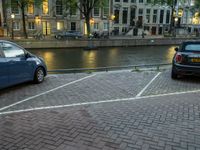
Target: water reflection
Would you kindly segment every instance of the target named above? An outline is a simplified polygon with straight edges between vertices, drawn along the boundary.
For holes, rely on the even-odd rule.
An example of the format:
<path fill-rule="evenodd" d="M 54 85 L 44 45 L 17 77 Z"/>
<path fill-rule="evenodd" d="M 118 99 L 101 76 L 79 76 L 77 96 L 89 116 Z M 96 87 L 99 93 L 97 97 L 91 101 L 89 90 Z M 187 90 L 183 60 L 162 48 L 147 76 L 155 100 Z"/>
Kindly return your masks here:
<path fill-rule="evenodd" d="M 98 59 L 97 55 L 97 51 L 95 50 L 93 51 L 84 51 L 82 57 L 82 68 L 96 68 L 97 66 Z"/>
<path fill-rule="evenodd" d="M 104 48 L 99 48 L 98 50 L 86 51 L 80 48 L 59 49 L 55 49 L 29 50 L 31 52 L 44 58 L 47 64 L 49 70 L 58 69 L 82 68 L 90 68 L 103 67 L 116 66 L 137 65 L 144 64 L 167 63 L 171 63 L 173 56 L 175 52 L 174 50 L 175 46 L 139 46 L 137 47 L 126 47 Z"/>

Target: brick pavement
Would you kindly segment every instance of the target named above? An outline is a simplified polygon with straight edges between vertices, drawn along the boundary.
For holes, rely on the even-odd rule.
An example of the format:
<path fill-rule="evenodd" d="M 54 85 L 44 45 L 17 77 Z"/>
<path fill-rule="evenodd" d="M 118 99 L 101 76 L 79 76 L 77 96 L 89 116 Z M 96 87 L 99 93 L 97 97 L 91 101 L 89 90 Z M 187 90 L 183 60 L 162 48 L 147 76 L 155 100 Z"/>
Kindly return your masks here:
<path fill-rule="evenodd" d="M 80 106 L 69 107 L 56 109 L 42 110 L 9 114 L 5 115 L 0 115 L 0 150 L 80 150 L 113 150 L 117 149 L 124 150 L 138 150 L 142 149 L 157 150 L 171 149 L 178 150 L 185 150 L 200 149 L 200 92 L 188 93 L 177 95 L 172 95 L 117 102 L 113 102 Z M 134 97 L 158 72 L 137 72 L 135 73 L 129 72 L 107 73 L 98 74 L 93 77 L 57 91 L 39 99 L 35 99 L 29 101 L 32 106 L 44 106 L 42 105 L 32 105 L 40 101 L 47 105 L 51 105 L 51 103 L 47 103 L 46 99 L 58 101 L 59 99 L 66 98 L 70 93 L 78 91 L 84 93 L 86 90 L 86 95 L 91 94 L 90 96 L 86 97 L 87 101 L 96 101 L 100 100 L 101 96 L 107 98 L 120 98 L 126 95 Z M 199 78 L 191 79 L 187 78 L 176 81 L 170 79 L 169 70 L 161 74 L 147 89 L 143 94 L 145 95 L 179 91 L 194 90 L 200 89 Z M 14 93 L 21 90 L 28 91 L 27 87 L 34 87 L 37 85 L 21 85 L 19 89 L 11 88 Z M 8 90 L 2 92 L 0 97 L 9 98 L 15 96 Z M 52 79 L 63 81 L 67 77 L 63 74 L 63 78 L 52 78 L 47 79 L 48 83 L 53 83 Z M 71 92 L 63 96 L 55 96 L 63 93 L 71 90 Z M 10 108 L 10 110 L 16 110 L 21 108 L 21 105 L 15 108 Z M 95 93 L 95 88 L 99 89 L 101 94 Z M 78 98 L 72 94 L 73 99 Z M 89 85 L 94 85 L 88 89 Z M 104 84 L 106 88 L 101 88 Z M 54 101 L 53 105 L 57 104 Z M 83 91 L 79 91 L 83 88 Z M 28 93 L 31 95 L 34 93 Z"/>
<path fill-rule="evenodd" d="M 136 72 L 124 71 L 126 72 L 121 72 L 97 73 L 97 76 L 82 81 L 55 91 L 41 96 L 34 99 L 15 106 L 15 107 L 8 109 L 9 111 L 16 110 L 32 108 L 37 107 L 51 106 L 58 105 L 63 105 L 76 103 L 85 102 L 97 101 L 114 99 L 121 98 L 127 98 L 136 96 L 143 87 L 154 77 L 157 72 Z M 46 86 L 52 86 L 55 81 L 52 82 L 50 78 L 50 84 Z M 61 78 L 68 78 L 68 76 L 64 76 L 63 77 L 59 77 L 62 81 L 63 79 Z M 30 93 L 34 93 L 36 92 L 31 90 Z M 15 98 L 15 94 L 13 94 L 13 99 Z M 19 98 L 23 99 L 22 97 Z M 59 80 L 58 77 L 57 80 Z M 49 79 L 47 82 L 48 83 Z"/>

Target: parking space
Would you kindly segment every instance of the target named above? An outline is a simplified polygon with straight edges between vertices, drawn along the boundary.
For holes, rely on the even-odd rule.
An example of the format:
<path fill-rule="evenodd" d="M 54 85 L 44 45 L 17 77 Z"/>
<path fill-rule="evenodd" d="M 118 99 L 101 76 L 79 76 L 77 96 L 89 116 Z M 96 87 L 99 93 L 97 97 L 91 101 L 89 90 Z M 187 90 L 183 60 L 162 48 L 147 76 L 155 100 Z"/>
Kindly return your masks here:
<path fill-rule="evenodd" d="M 4 107 L 28 98 L 42 93 L 46 92 L 50 90 L 69 83 L 80 79 L 85 77 L 90 76 L 87 74 L 68 74 L 64 75 L 49 75 L 44 82 L 45 83 L 39 84 L 26 83 L 24 84 L 15 86 L 4 90 L 0 91 L 0 108 L 2 108 Z"/>
<path fill-rule="evenodd" d="M 98 74 L 85 75 L 87 79 L 81 80 L 74 80 L 78 81 L 66 86 L 62 86 L 61 88 L 51 91 L 47 90 L 47 93 L 41 94 L 31 90 L 29 92 L 33 94 L 29 97 L 17 96 L 21 98 L 18 99 L 20 103 L 15 105 L 11 105 L 8 109 L 0 109 L 2 111 L 13 111 L 17 110 L 35 108 L 40 107 L 44 107 L 62 105 L 66 105 L 79 103 L 90 102 L 102 101 L 116 99 L 135 97 L 158 72 L 139 72 L 123 71 L 121 72 L 97 73 Z M 69 76 L 63 74 L 61 78 L 58 74 L 57 80 L 63 80 Z M 56 80 L 52 81 L 52 78 L 47 78 L 47 82 L 51 81 L 52 82 L 57 82 Z M 31 98 L 35 93 L 36 97 Z M 17 95 L 13 94 L 13 98 Z M 55 88 L 60 86 L 54 86 Z M 84 77 L 79 79 L 86 78 Z M 21 94 L 23 95 L 23 91 Z M 66 84 L 61 84 L 64 85 Z"/>
<path fill-rule="evenodd" d="M 153 71 L 135 72 L 128 71 L 106 72 L 87 74 L 50 75 L 43 84 L 38 85 L 26 84 L 7 89 L 1 92 L 0 99 L 1 103 L 0 122 L 0 150 L 6 150 L 16 149 L 29 150 L 90 150 L 147 150 L 167 150 L 178 149 L 176 150 L 200 149 L 200 138 L 199 134 L 200 128 L 200 83 L 199 78 L 187 78 L 176 80 L 171 80 L 170 75 L 170 69 L 162 72 Z"/>
<path fill-rule="evenodd" d="M 185 78 L 178 80 L 172 80 L 170 77 L 170 69 L 162 72 L 152 71 L 136 72 L 132 72 L 129 70 L 125 71 L 111 72 L 105 72 L 89 74 L 74 74 L 52 75 L 48 76 L 43 84 L 35 85 L 30 83 L 21 85 L 7 89 L 1 92 L 0 98 L 1 104 L 0 112 L 9 111 L 14 111 L 48 107 L 59 106 L 66 106 L 78 105 L 96 102 L 112 101 L 136 98 L 140 97 L 172 93 L 192 91 L 200 89 L 200 80 L 197 78 Z"/>

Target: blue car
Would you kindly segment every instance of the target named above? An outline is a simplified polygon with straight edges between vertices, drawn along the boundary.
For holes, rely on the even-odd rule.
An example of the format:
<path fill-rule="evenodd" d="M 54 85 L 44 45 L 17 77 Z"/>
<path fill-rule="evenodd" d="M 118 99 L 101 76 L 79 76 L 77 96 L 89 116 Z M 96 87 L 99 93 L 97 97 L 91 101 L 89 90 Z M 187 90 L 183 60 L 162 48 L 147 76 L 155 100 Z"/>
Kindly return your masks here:
<path fill-rule="evenodd" d="M 39 83 L 43 82 L 44 78 L 47 74 L 47 70 L 46 65 L 43 59 L 36 56 L 30 53 L 20 46 L 12 42 L 7 41 L 3 40 L 0 40 L 0 89 L 17 84 L 28 81 L 34 81 L 35 83 Z"/>

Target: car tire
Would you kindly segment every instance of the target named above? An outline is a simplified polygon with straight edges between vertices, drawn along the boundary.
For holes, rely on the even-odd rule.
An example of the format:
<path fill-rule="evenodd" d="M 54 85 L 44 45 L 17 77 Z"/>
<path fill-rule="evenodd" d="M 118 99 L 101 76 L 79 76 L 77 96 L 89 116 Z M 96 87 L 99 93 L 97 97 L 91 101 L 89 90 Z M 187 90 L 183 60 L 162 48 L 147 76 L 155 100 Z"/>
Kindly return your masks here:
<path fill-rule="evenodd" d="M 171 73 L 171 78 L 174 79 L 178 79 L 178 74 L 174 71 L 173 67 Z"/>
<path fill-rule="evenodd" d="M 62 36 L 57 36 L 58 41 L 59 40 L 62 40 Z"/>
<path fill-rule="evenodd" d="M 40 67 L 36 69 L 34 77 L 34 83 L 38 84 L 43 82 L 44 81 L 45 73 L 43 68 L 41 67 Z"/>
<path fill-rule="evenodd" d="M 39 40 L 44 40 L 45 36 L 42 34 L 39 38 Z"/>

